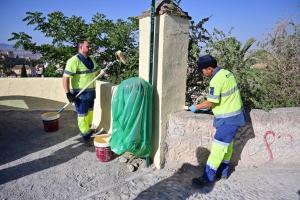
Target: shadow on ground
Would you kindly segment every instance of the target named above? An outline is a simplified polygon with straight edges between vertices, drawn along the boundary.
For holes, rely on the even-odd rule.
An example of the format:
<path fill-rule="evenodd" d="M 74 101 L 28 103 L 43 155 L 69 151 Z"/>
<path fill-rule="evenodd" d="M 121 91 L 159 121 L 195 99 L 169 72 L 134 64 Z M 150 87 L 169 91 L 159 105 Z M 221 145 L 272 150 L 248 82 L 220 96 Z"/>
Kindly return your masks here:
<path fill-rule="evenodd" d="M 210 193 L 213 189 L 215 184 L 214 184 L 200 188 L 196 188 L 191 184 L 191 180 L 202 175 L 204 167 L 210 153 L 207 148 L 198 147 L 196 151 L 196 155 L 199 165 L 195 166 L 188 163 L 183 164 L 181 168 L 179 169 L 171 176 L 150 187 L 139 194 L 134 200 L 155 199 L 164 199 L 177 200 L 186 199 L 191 196 L 195 193 L 199 193 L 203 194 Z M 244 127 L 240 128 L 238 132 L 234 141 L 234 149 L 230 166 L 231 166 L 231 170 L 230 174 L 233 173 L 241 157 L 242 152 L 248 140 L 254 138 L 255 136 L 253 129 L 251 120 L 248 111 L 247 116 L 247 123 Z"/>
<path fill-rule="evenodd" d="M 76 119 L 76 113 L 72 111 L 66 111 L 62 113 L 59 119 L 59 127 L 58 131 L 54 132 L 45 132 L 42 121 L 41 116 L 45 111 L 1 111 L 0 120 L 0 163 L 1 165 L 15 160 L 34 152 L 50 147 L 66 140 L 76 135 L 78 135 L 78 131 Z"/>
<path fill-rule="evenodd" d="M 0 165 L 2 169 L 0 172 L 0 184 L 40 171 L 65 162 L 77 156 L 88 149 L 80 141 L 73 141 L 73 144 L 64 145 L 60 150 L 58 147 L 53 148 L 48 156 L 41 158 L 39 158 L 26 162 L 27 156 L 36 152 L 47 149 L 78 135 L 79 132 L 77 127 L 76 112 L 72 111 L 64 111 L 59 119 L 59 129 L 54 132 L 45 132 L 41 117 L 41 115 L 47 111 L 26 111 L 20 110 L 16 111 L 8 110 L 6 111 L 0 111 Z M 23 160 L 19 162 L 18 159 L 22 159 Z M 3 166 L 7 163 L 7 166 Z"/>
<path fill-rule="evenodd" d="M 42 158 L 27 162 L 11 167 L 0 170 L 0 185 L 10 181 L 15 180 L 20 178 L 49 168 L 63 163 L 68 161 L 79 155 L 85 151 L 86 151 L 86 146 L 81 143 L 82 142 L 77 142 L 77 143 L 66 146 L 52 153 L 48 156 Z"/>
<path fill-rule="evenodd" d="M 136 200 L 156 199 L 173 200 L 177 200 L 186 199 L 190 196 L 195 193 L 208 193 L 212 190 L 213 186 L 209 186 L 201 188 L 196 188 L 192 186 L 191 181 L 195 176 L 200 176 L 199 170 L 199 166 L 194 166 L 190 164 L 186 163 L 182 165 L 182 167 L 175 172 L 172 176 L 163 180 L 141 192 L 135 199 Z"/>
<path fill-rule="evenodd" d="M 207 186 L 200 188 L 198 188 L 192 185 L 191 180 L 196 177 L 198 177 L 202 174 L 205 163 L 210 152 L 206 148 L 198 147 L 197 150 L 197 158 L 200 166 L 195 166 L 188 163 L 184 163 L 181 168 L 175 171 L 173 175 L 163 180 L 141 192 L 134 200 L 156 199 L 177 200 L 186 199 L 195 193 L 204 193 L 202 194 L 208 193 L 213 190 L 214 185 Z"/>

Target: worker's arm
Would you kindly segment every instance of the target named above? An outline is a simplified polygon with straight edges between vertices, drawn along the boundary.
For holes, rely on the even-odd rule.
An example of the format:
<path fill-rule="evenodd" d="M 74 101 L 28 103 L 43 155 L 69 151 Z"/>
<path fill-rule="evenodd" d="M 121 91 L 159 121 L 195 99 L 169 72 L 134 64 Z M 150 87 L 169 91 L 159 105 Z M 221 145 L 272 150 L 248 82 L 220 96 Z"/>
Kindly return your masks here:
<path fill-rule="evenodd" d="M 70 92 L 69 79 L 71 78 L 67 77 L 63 77 L 62 80 L 63 78 L 63 87 L 65 91 L 67 97 L 70 103 L 74 102 L 76 96 Z"/>
<path fill-rule="evenodd" d="M 65 91 L 65 93 L 69 93 L 70 92 L 69 79 L 71 78 L 67 77 L 64 77 L 62 78 L 63 82 L 63 87 Z"/>
<path fill-rule="evenodd" d="M 196 108 L 197 110 L 204 109 L 210 109 L 213 105 L 214 103 L 211 102 L 206 100 L 206 101 L 203 102 L 199 104 L 196 104 Z"/>
<path fill-rule="evenodd" d="M 199 104 L 195 104 L 189 107 L 189 110 L 193 111 L 191 112 L 196 112 L 197 110 L 206 109 L 210 109 L 213 105 L 214 103 L 211 102 L 206 100 L 206 101 L 203 102 Z"/>

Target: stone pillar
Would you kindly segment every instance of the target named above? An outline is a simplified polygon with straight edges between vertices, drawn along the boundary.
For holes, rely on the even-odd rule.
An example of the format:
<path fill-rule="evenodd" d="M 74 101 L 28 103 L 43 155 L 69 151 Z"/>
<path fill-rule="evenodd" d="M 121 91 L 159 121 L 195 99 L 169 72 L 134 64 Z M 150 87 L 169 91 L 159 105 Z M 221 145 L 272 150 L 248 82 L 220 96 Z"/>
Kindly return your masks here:
<path fill-rule="evenodd" d="M 164 163 L 165 141 L 167 130 L 167 125 L 170 114 L 184 109 L 185 103 L 186 79 L 188 52 L 188 42 L 189 20 L 185 17 L 175 16 L 164 13 L 164 14 L 156 16 L 155 27 L 155 36 L 153 80 L 153 129 L 152 138 L 153 158 L 156 168 L 162 168 Z M 139 43 L 140 47 L 139 54 L 139 76 L 148 81 L 149 67 L 150 28 L 150 16 L 145 16 L 140 18 L 140 36 Z"/>

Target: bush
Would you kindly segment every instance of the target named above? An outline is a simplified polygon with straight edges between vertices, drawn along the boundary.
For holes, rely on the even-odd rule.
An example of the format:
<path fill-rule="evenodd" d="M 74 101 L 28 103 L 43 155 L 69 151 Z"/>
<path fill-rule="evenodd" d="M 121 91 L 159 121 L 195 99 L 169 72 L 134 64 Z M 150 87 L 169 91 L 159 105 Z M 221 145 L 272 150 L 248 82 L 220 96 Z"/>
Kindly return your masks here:
<path fill-rule="evenodd" d="M 300 106 L 300 28 L 292 22 L 281 22 L 275 27 L 274 32 L 267 37 L 264 42 L 260 42 L 257 49 L 249 51 L 250 47 L 254 44 L 254 39 L 250 39 L 243 45 L 233 36 L 227 36 L 221 31 L 215 30 L 210 38 L 202 49 L 200 54 L 203 55 L 208 53 L 216 57 L 219 66 L 229 70 L 234 74 L 238 82 L 245 107 L 263 109 L 267 110 L 278 107 L 285 107 Z M 200 76 L 188 72 L 188 81 L 194 84 L 194 87 L 187 88 L 187 92 L 192 91 L 197 94 L 205 93 L 204 88 L 208 87 L 208 82 Z M 191 99 L 187 98 L 187 103 L 191 103 Z M 198 82 L 198 86 L 196 88 L 194 82 Z M 257 68 L 256 64 L 263 67 Z"/>
<path fill-rule="evenodd" d="M 60 77 L 63 75 L 59 73 L 57 73 L 57 70 L 55 66 L 50 66 L 46 67 L 43 71 L 44 78 L 45 77 Z"/>
<path fill-rule="evenodd" d="M 255 63 L 261 64 L 266 67 L 263 69 L 256 69 L 256 76 L 259 72 L 260 81 L 254 85 L 260 89 L 260 95 L 256 95 L 253 97 L 249 97 L 254 94 L 252 88 L 248 88 L 248 94 L 243 94 L 249 96 L 248 99 L 250 105 L 256 108 L 260 108 L 269 109 L 277 107 L 289 107 L 300 106 L 300 26 L 291 21 L 280 21 L 275 27 L 272 33 L 269 34 L 264 41 L 260 42 L 259 47 L 252 55 L 250 59 Z"/>

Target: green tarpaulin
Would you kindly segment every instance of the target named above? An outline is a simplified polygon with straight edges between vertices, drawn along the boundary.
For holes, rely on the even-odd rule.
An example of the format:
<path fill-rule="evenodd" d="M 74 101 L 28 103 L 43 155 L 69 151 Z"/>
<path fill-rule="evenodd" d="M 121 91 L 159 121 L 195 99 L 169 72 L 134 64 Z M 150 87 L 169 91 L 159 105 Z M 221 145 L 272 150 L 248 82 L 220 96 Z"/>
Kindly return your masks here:
<path fill-rule="evenodd" d="M 144 158 L 150 156 L 151 150 L 152 119 L 152 87 L 149 83 L 144 80 L 140 78 L 131 78 L 121 82 L 121 83 L 117 88 L 113 96 L 112 101 L 112 135 L 110 142 L 111 150 L 120 155 L 126 152 L 130 152 L 136 156 Z"/>

